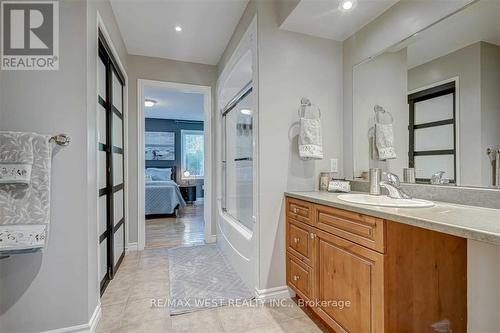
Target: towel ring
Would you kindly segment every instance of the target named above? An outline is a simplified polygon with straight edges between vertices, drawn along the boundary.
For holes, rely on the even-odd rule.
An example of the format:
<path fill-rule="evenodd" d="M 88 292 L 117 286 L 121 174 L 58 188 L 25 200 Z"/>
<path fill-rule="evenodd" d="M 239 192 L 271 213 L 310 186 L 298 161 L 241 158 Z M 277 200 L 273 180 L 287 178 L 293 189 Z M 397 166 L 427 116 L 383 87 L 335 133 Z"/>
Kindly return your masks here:
<path fill-rule="evenodd" d="M 379 119 L 379 115 L 380 113 L 389 115 L 390 121 L 391 125 L 394 121 L 394 119 L 391 113 L 387 111 L 382 107 L 379 105 L 375 105 L 374 108 L 375 115 L 375 119 L 377 123 L 380 123 Z"/>
<path fill-rule="evenodd" d="M 307 108 L 314 106 L 318 112 L 318 118 L 321 118 L 321 112 L 320 108 L 316 105 L 313 105 L 308 98 L 303 97 L 301 100 L 301 105 L 299 109 L 298 110 L 298 114 L 299 118 L 305 118 Z"/>

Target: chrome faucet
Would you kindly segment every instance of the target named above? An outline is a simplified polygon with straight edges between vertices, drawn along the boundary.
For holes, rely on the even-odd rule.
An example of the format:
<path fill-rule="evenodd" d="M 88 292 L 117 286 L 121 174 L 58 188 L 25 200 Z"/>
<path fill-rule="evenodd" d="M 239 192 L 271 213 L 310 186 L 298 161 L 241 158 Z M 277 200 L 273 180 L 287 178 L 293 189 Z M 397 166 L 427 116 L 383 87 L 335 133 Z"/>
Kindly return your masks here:
<path fill-rule="evenodd" d="M 445 171 L 439 171 L 435 173 L 431 176 L 431 178 L 430 183 L 436 185 L 440 185 L 449 183 L 449 181 L 448 179 L 444 179 L 443 176 L 445 173 Z"/>
<path fill-rule="evenodd" d="M 385 188 L 387 189 L 389 193 L 389 197 L 396 199 L 411 199 L 411 196 L 408 194 L 401 188 L 400 183 L 398 176 L 392 173 L 388 172 L 384 172 L 384 176 L 388 179 L 380 182 L 380 186 Z"/>

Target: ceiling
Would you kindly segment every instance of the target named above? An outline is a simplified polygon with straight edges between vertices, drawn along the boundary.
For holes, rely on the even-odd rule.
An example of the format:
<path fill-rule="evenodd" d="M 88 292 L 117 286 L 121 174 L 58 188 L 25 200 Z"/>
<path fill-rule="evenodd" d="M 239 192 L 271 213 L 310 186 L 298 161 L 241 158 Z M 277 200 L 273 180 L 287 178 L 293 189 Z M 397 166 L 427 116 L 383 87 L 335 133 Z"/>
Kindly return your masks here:
<path fill-rule="evenodd" d="M 111 4 L 127 49 L 130 54 L 164 58 L 213 65 L 217 64 L 231 37 L 233 32 L 243 13 L 247 4 L 248 0 L 141 0 L 111 0 Z M 182 26 L 182 32 L 175 32 L 175 25 Z"/>
<path fill-rule="evenodd" d="M 146 99 L 152 99 L 158 102 L 152 107 L 144 107 L 145 118 L 167 119 L 204 121 L 204 95 L 200 93 L 188 93 L 156 86 L 146 86 L 144 89 L 144 95 Z"/>
<path fill-rule="evenodd" d="M 358 0 L 355 8 L 348 12 L 344 12 L 339 9 L 340 4 L 340 0 L 301 0 L 292 12 L 284 21 L 281 26 L 282 29 L 330 39 L 338 41 L 343 41 L 348 38 L 367 24 L 376 18 L 393 5 L 400 0 Z"/>

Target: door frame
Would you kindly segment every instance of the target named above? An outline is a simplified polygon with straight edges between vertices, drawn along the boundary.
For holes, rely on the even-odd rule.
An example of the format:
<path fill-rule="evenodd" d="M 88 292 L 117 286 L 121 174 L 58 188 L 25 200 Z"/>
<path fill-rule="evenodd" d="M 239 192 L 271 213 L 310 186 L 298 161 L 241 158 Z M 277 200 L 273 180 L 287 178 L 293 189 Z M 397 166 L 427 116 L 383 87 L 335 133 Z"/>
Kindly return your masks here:
<path fill-rule="evenodd" d="M 144 250 L 145 246 L 145 179 L 144 175 L 145 165 L 145 151 L 144 142 L 145 128 L 144 105 L 144 87 L 149 86 L 161 87 L 168 89 L 174 89 L 182 92 L 193 93 L 200 93 L 204 95 L 204 168 L 205 172 L 204 181 L 204 233 L 205 243 L 211 243 L 215 242 L 215 230 L 212 230 L 212 218 L 213 190 L 212 157 L 213 153 L 212 110 L 212 88 L 209 86 L 143 79 L 138 79 L 137 84 L 137 140 L 138 164 L 137 175 L 138 183 L 137 198 L 138 216 L 137 214 L 138 232 L 138 250 Z"/>
<path fill-rule="evenodd" d="M 99 104 L 97 98 L 97 66 L 99 59 L 99 30 L 105 40 L 116 63 L 123 76 L 125 85 L 122 93 L 123 103 L 122 109 L 123 123 L 123 153 L 124 173 L 123 177 L 124 187 L 124 217 L 125 221 L 124 225 L 125 231 L 125 251 L 129 251 L 129 227 L 128 223 L 129 219 L 129 170 L 128 161 L 129 157 L 128 146 L 128 75 L 121 59 L 119 55 L 103 19 L 98 10 L 96 14 L 95 40 L 91 42 L 95 43 L 95 73 L 96 77 L 95 84 L 95 90 L 92 94 L 94 109 L 98 110 Z M 97 208 L 95 211 L 96 235 L 97 273 L 97 280 L 100 284 L 100 270 L 99 239 L 99 212 Z M 98 174 L 97 153 L 96 145 L 98 141 L 98 133 L 96 129 L 94 140 L 88 150 L 95 154 L 93 167 L 96 176 Z M 99 207 L 99 199 L 98 190 L 96 187 L 93 197 L 96 207 Z M 97 130 L 98 127 L 98 117 L 95 113 L 94 125 Z"/>
<path fill-rule="evenodd" d="M 461 159 L 460 148 L 461 144 L 460 143 L 461 138 L 460 133 L 460 80 L 458 76 L 456 76 L 448 79 L 437 81 L 421 87 L 412 90 L 407 92 L 407 96 L 416 93 L 436 87 L 449 83 L 455 83 L 455 100 L 454 98 L 455 113 L 454 117 L 455 121 L 455 127 L 454 131 L 455 139 L 455 186 L 461 186 L 461 178 L 460 157 Z"/>

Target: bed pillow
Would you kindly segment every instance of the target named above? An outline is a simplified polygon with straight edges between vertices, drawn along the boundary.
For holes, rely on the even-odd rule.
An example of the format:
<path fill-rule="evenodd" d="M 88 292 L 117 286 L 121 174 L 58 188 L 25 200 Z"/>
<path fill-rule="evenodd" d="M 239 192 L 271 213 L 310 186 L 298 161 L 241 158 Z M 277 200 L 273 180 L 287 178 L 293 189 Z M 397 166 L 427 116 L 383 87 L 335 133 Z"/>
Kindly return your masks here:
<path fill-rule="evenodd" d="M 172 168 L 147 168 L 146 171 L 146 175 L 147 175 L 151 176 L 151 180 L 156 181 L 167 181 L 172 179 Z"/>

